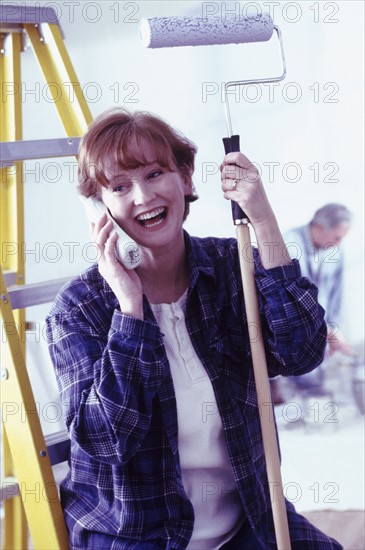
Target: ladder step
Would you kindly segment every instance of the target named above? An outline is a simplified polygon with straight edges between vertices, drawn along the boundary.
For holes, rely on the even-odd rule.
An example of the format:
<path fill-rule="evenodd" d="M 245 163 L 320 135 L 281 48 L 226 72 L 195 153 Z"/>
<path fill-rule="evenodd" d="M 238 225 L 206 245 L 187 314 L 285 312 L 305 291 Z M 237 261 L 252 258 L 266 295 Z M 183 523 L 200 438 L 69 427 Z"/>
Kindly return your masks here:
<path fill-rule="evenodd" d="M 49 303 L 53 301 L 57 293 L 65 283 L 69 281 L 71 277 L 66 277 L 45 282 L 14 286 L 7 288 L 12 308 L 13 309 L 20 309 L 37 305 Z"/>
<path fill-rule="evenodd" d="M 35 140 L 22 140 L 0 143 L 0 167 L 12 166 L 15 161 L 24 160 L 36 159 L 53 158 L 71 156 L 77 155 L 80 139 L 80 137 L 69 137 L 67 138 L 62 138 Z"/>
<path fill-rule="evenodd" d="M 70 454 L 70 441 L 69 436 L 67 430 L 62 430 L 55 433 L 49 435 L 45 437 L 46 444 L 48 453 L 52 466 L 68 461 Z"/>

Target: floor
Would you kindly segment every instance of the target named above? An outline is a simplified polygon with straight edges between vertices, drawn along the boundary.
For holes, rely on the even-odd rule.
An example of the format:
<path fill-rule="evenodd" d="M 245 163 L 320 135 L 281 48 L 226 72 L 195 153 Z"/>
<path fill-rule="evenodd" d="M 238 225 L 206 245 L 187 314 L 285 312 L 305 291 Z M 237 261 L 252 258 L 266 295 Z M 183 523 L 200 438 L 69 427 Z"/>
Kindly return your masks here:
<path fill-rule="evenodd" d="M 349 362 L 337 361 L 330 365 L 324 379 L 322 395 L 307 395 L 293 387 L 288 380 L 281 379 L 283 403 L 275 406 L 275 414 L 278 427 L 282 462 L 282 477 L 284 494 L 295 506 L 298 511 L 307 517 L 318 527 L 341 542 L 347 550 L 365 550 L 365 498 L 364 437 L 365 433 L 364 400 L 364 372 L 363 367 L 355 374 Z"/>

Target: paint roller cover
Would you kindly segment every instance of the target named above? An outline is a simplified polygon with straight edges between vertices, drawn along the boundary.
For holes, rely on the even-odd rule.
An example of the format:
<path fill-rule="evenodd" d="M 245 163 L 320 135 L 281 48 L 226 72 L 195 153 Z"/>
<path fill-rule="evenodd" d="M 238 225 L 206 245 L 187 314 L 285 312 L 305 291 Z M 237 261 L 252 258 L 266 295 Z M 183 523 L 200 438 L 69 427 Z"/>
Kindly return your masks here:
<path fill-rule="evenodd" d="M 144 46 L 154 48 L 224 44 L 266 41 L 271 38 L 274 28 L 273 22 L 269 14 L 263 13 L 259 15 L 249 15 L 238 17 L 233 14 L 228 15 L 224 18 L 215 16 L 202 18 L 194 17 L 171 17 L 142 19 L 140 26 L 140 37 Z"/>

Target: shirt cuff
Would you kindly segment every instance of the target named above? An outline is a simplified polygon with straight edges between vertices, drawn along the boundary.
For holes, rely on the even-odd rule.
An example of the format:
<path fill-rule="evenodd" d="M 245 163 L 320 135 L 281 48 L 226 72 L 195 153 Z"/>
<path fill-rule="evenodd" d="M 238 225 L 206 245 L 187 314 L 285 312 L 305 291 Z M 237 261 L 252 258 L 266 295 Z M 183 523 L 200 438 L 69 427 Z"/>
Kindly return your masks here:
<path fill-rule="evenodd" d="M 117 310 L 116 309 L 113 315 L 110 329 L 110 333 L 118 332 L 131 338 L 136 341 L 145 341 L 150 343 L 154 343 L 161 340 L 162 336 L 158 325 L 152 323 L 148 321 L 137 319 L 129 315 L 123 313 Z"/>
<path fill-rule="evenodd" d="M 287 264 L 268 269 L 266 271 L 263 267 L 262 270 L 275 279 L 278 280 L 297 279 L 295 278 L 301 277 L 301 271 L 299 262 L 297 259 L 293 259 L 291 264 Z"/>
<path fill-rule="evenodd" d="M 254 248 L 255 272 L 255 277 L 269 276 L 276 280 L 292 280 L 302 276 L 300 266 L 298 259 L 293 259 L 290 264 L 285 264 L 271 268 L 265 269 L 262 265 L 258 250 Z"/>

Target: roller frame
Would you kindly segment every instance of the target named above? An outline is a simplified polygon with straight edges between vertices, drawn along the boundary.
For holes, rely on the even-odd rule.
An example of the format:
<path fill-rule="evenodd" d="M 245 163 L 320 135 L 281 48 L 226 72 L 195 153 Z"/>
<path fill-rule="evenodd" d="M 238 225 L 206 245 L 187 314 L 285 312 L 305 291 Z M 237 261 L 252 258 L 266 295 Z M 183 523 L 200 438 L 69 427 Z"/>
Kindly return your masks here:
<path fill-rule="evenodd" d="M 283 44 L 282 35 L 280 30 L 278 26 L 274 24 L 274 31 L 276 31 L 280 47 L 281 60 L 282 66 L 282 73 L 278 76 L 269 78 L 261 79 L 263 78 L 257 79 L 242 80 L 232 81 L 226 82 L 224 88 L 224 98 L 225 112 L 227 128 L 227 135 L 232 136 L 233 134 L 231 118 L 228 97 L 228 89 L 234 87 L 256 84 L 272 83 L 282 81 L 286 76 L 286 63 Z"/>

